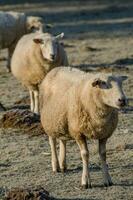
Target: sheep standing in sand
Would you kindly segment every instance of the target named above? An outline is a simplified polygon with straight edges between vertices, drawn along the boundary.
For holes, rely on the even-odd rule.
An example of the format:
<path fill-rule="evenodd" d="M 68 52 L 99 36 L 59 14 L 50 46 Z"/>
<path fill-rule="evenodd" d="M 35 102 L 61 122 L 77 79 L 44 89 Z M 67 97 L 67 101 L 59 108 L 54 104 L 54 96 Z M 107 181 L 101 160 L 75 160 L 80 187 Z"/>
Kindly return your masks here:
<path fill-rule="evenodd" d="M 58 171 L 60 166 L 61 171 L 64 171 L 66 167 L 66 140 L 70 139 L 74 139 L 79 146 L 83 164 L 83 170 L 82 179 L 81 183 L 84 188 L 88 188 L 88 178 L 89 180 L 89 185 L 91 188 L 91 182 L 89 173 L 88 169 L 89 155 L 86 139 L 99 139 L 99 152 L 102 164 L 104 183 L 107 186 L 113 185 L 109 174 L 108 169 L 106 162 L 106 145 L 107 139 L 111 136 L 117 125 L 118 119 L 118 109 L 126 105 L 126 98 L 123 92 L 122 87 L 122 81 L 126 79 L 126 77 L 122 76 L 117 77 L 112 75 L 102 74 L 93 74 L 85 73 L 79 70 L 67 68 L 60 67 L 52 70 L 45 78 L 40 86 L 40 104 L 41 122 L 43 127 L 45 131 L 48 135 L 51 148 L 52 156 L 52 167 L 54 172 Z M 56 149 L 56 138 L 60 139 L 60 148 L 59 163 L 58 161 Z"/>
<path fill-rule="evenodd" d="M 39 31 L 46 29 L 46 27 L 43 22 L 43 20 L 41 17 L 27 16 L 23 13 L 13 12 L 4 12 L 0 11 L 0 49 L 8 48 L 9 59 L 8 60 L 7 67 L 10 72 L 10 61 L 11 57 L 16 45 L 17 41 L 25 34 L 32 32 L 36 30 L 41 30 Z"/>
<path fill-rule="evenodd" d="M 39 95 L 39 90 L 38 86 L 41 82 L 45 76 L 52 68 L 57 67 L 62 65 L 67 66 L 68 64 L 67 56 L 62 45 L 60 44 L 58 40 L 63 37 L 63 33 L 57 36 L 52 36 L 51 34 L 45 33 L 32 33 L 24 36 L 20 39 L 16 47 L 12 58 L 11 65 L 12 72 L 15 77 L 24 85 L 29 89 L 31 102 L 31 111 L 35 113 L 39 113 L 39 99 L 38 101 Z"/>

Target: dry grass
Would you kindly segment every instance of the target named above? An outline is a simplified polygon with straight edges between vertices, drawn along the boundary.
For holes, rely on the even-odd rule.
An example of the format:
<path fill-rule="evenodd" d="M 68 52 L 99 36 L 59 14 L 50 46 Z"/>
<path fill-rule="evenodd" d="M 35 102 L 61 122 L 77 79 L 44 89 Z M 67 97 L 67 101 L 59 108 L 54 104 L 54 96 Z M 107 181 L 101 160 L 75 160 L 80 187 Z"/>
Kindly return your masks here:
<path fill-rule="evenodd" d="M 50 150 L 47 137 L 43 135 L 29 137 L 31 130 L 29 129 L 22 130 L 21 127 L 7 128 L 6 126 L 0 129 L 0 197 L 4 196 L 5 186 L 9 189 L 14 187 L 21 188 L 36 187 L 40 185 L 50 192 L 50 194 L 58 199 L 85 200 L 85 199 L 94 200 L 119 200 L 133 200 L 133 158 L 132 154 L 133 144 L 133 111 L 131 103 L 127 110 L 119 113 L 119 124 L 117 129 L 108 142 L 107 151 L 108 162 L 114 185 L 108 189 L 103 187 L 102 177 L 99 158 L 97 151 L 97 141 L 88 141 L 88 145 L 90 152 L 90 168 L 93 187 L 91 190 L 80 190 L 80 181 L 82 169 L 82 165 L 78 148 L 74 141 L 69 141 L 67 145 L 67 160 L 68 170 L 66 174 L 60 174 L 53 175 L 51 169 Z M 124 83 L 124 89 L 131 100 L 133 96 L 133 40 L 132 36 L 133 26 L 133 14 L 132 10 L 133 5 L 132 1 L 101 1 L 100 5 L 98 0 L 94 1 L 85 1 L 85 4 L 79 5 L 79 1 L 73 1 L 69 4 L 64 1 L 58 1 L 56 6 L 51 7 L 50 1 L 43 4 L 28 4 L 21 6 L 12 5 L 4 6 L 5 9 L 23 10 L 30 13 L 43 16 L 46 20 L 54 25 L 53 32 L 58 33 L 64 31 L 66 36 L 63 42 L 69 57 L 69 61 L 73 66 L 81 68 L 84 70 L 94 72 L 101 71 L 117 74 L 129 75 L 128 81 Z M 22 125 L 21 117 L 25 116 L 22 109 L 23 101 L 18 105 L 13 105 L 16 101 L 28 95 L 28 91 L 10 74 L 6 73 L 5 66 L 5 61 L 0 61 L 0 102 L 7 108 L 12 108 L 12 105 L 19 107 L 20 110 L 17 114 L 17 119 Z M 0 112 L 0 120 L 5 115 L 9 114 L 11 110 L 6 113 Z M 15 115 L 13 110 L 11 116 L 12 121 Z M 2 57 L 5 57 L 6 53 L 4 50 Z M 30 117 L 30 112 L 25 115 Z M 24 134 L 25 130 L 28 130 L 27 134 Z M 17 122 L 13 121 L 12 125 Z M 41 130 L 37 128 L 36 130 Z"/>

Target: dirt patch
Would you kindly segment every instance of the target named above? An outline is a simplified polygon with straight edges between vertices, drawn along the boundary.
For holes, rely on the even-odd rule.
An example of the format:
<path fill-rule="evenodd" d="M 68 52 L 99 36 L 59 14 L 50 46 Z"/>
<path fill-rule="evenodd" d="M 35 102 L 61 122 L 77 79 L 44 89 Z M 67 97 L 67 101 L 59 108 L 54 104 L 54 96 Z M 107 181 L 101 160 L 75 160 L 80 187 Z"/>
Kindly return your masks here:
<path fill-rule="evenodd" d="M 6 112 L 3 116 L 0 121 L 0 127 L 3 128 L 19 128 L 25 130 L 24 132 L 30 134 L 31 136 L 35 135 L 39 135 L 44 134 L 44 132 L 40 122 L 40 116 L 33 113 L 28 110 L 24 109 L 22 110 L 18 109 L 14 109 Z"/>
<path fill-rule="evenodd" d="M 5 196 L 4 200 L 53 200 L 53 198 L 49 196 L 49 192 L 44 189 L 45 188 L 35 189 L 25 189 L 19 188 L 15 188 L 7 192 L 6 197 Z"/>
<path fill-rule="evenodd" d="M 24 130 L 24 133 L 28 134 L 31 136 L 41 135 L 44 134 L 44 131 L 41 125 L 40 120 L 40 116 L 31 112 L 29 109 L 29 106 L 30 100 L 28 96 L 24 96 L 24 97 L 16 101 L 13 106 L 12 106 L 5 108 L 0 102 L 0 111 L 6 111 L 3 115 L 1 119 L 0 120 L 0 128 L 6 128 L 4 129 L 11 128 L 19 128 Z"/>

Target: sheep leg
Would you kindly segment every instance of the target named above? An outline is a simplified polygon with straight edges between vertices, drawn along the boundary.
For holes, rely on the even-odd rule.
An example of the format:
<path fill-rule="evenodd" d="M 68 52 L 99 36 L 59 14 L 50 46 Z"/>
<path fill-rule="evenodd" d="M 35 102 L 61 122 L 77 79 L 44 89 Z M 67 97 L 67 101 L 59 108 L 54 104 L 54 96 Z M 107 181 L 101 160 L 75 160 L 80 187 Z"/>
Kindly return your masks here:
<path fill-rule="evenodd" d="M 110 176 L 108 171 L 108 167 L 106 163 L 106 141 L 108 140 L 99 140 L 99 153 L 101 161 L 103 174 L 104 181 L 104 185 L 107 187 L 112 185 L 113 184 Z"/>
<path fill-rule="evenodd" d="M 8 48 L 8 55 L 7 68 L 8 72 L 11 72 L 11 59 L 13 52 L 15 48 L 15 44 L 11 46 Z"/>
<path fill-rule="evenodd" d="M 11 60 L 11 53 L 9 49 L 8 48 L 8 52 L 7 65 L 7 72 L 11 72 L 11 66 L 10 68 Z"/>
<path fill-rule="evenodd" d="M 59 157 L 59 161 L 61 172 L 64 172 L 66 169 L 66 141 L 62 140 L 60 140 L 60 150 Z"/>
<path fill-rule="evenodd" d="M 34 92 L 33 90 L 34 96 L 34 113 L 39 114 L 39 92 L 40 91 L 36 90 Z"/>
<path fill-rule="evenodd" d="M 52 164 L 52 168 L 54 173 L 59 172 L 59 164 L 57 155 L 56 146 L 56 139 L 51 137 L 49 137 L 49 142 L 51 149 Z"/>
<path fill-rule="evenodd" d="M 11 72 L 10 63 L 11 62 L 9 57 L 8 56 L 7 65 L 7 72 Z"/>
<path fill-rule="evenodd" d="M 34 95 L 32 90 L 29 90 L 30 96 L 30 106 L 31 112 L 34 112 Z"/>
<path fill-rule="evenodd" d="M 89 171 L 88 167 L 89 157 L 89 153 L 87 145 L 87 142 L 85 137 L 80 137 L 80 139 L 79 137 L 77 141 L 76 141 L 80 149 L 81 156 L 83 165 L 83 169 L 82 176 L 81 184 L 84 189 L 87 189 L 88 187 L 88 178 L 89 180 L 89 186 L 91 189 L 91 183 Z"/>

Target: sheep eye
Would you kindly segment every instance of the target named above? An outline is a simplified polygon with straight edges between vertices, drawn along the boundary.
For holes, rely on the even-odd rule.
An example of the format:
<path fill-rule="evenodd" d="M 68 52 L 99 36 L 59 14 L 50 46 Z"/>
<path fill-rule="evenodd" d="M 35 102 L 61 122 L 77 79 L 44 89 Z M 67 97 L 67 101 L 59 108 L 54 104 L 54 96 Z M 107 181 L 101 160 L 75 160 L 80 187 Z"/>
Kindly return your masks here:
<path fill-rule="evenodd" d="M 103 85 L 106 85 L 106 82 L 105 81 L 101 81 L 102 86 Z"/>
<path fill-rule="evenodd" d="M 44 46 L 47 44 L 42 40 L 41 44 Z"/>

